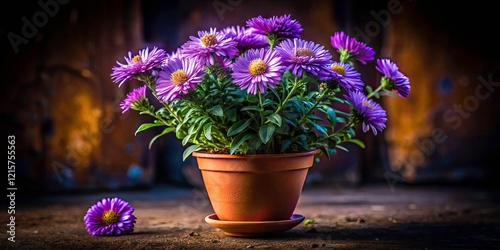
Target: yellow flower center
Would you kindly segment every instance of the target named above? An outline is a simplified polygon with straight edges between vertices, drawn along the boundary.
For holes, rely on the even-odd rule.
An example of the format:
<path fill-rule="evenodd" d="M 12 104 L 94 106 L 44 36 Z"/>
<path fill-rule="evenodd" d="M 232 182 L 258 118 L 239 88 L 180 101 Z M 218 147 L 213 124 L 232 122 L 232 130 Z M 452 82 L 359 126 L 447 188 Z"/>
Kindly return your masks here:
<path fill-rule="evenodd" d="M 118 222 L 119 220 L 119 215 L 113 211 L 112 210 L 108 210 L 104 212 L 101 219 L 107 225 L 113 224 Z"/>
<path fill-rule="evenodd" d="M 141 59 L 141 56 L 137 55 L 133 57 L 131 61 L 132 63 L 136 63 L 140 61 L 141 61 L 142 57 Z"/>
<path fill-rule="evenodd" d="M 315 53 L 311 50 L 307 48 L 296 48 L 295 51 L 296 56 L 303 56 L 314 57 L 315 55 Z"/>
<path fill-rule="evenodd" d="M 335 64 L 332 66 L 332 70 L 336 72 L 341 75 L 345 75 L 346 73 L 345 69 L 343 69 L 345 68 L 339 65 Z"/>
<path fill-rule="evenodd" d="M 181 85 L 185 83 L 185 82 L 189 80 L 189 77 L 187 73 L 182 69 L 179 69 L 177 70 L 171 74 L 171 82 L 175 85 Z"/>
<path fill-rule="evenodd" d="M 217 44 L 217 39 L 215 35 L 213 34 L 207 34 L 203 36 L 202 35 L 201 40 L 200 38 L 201 42 L 205 47 L 209 46 L 213 46 L 213 45 Z"/>
<path fill-rule="evenodd" d="M 268 66 L 263 60 L 259 59 L 255 59 L 250 62 L 248 67 L 249 73 L 253 76 L 255 76 L 263 74 L 267 71 L 268 67 Z"/>
<path fill-rule="evenodd" d="M 362 106 L 369 107 L 370 107 L 370 111 L 374 110 L 373 109 L 373 107 L 368 101 L 364 101 L 362 104 Z"/>

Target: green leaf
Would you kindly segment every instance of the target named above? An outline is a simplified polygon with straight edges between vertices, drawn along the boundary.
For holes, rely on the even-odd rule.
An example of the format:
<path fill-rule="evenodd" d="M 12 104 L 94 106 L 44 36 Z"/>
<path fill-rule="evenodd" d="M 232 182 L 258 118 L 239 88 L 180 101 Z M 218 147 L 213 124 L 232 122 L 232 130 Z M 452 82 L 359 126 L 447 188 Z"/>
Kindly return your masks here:
<path fill-rule="evenodd" d="M 278 103 L 272 100 L 268 99 L 266 99 L 263 104 L 263 107 L 265 107 L 269 105 L 278 105 Z"/>
<path fill-rule="evenodd" d="M 181 131 L 182 127 L 183 127 L 183 123 L 180 123 L 176 126 L 175 131 L 176 133 L 180 131 Z"/>
<path fill-rule="evenodd" d="M 242 108 L 241 107 L 241 111 L 249 111 L 247 110 L 256 111 L 260 111 L 260 108 L 256 106 L 246 106 Z"/>
<path fill-rule="evenodd" d="M 307 226 L 308 225 L 312 225 L 316 224 L 316 221 L 313 219 L 307 219 L 305 220 L 304 220 L 303 224 Z"/>
<path fill-rule="evenodd" d="M 284 135 L 288 137 L 290 133 L 290 127 L 286 124 L 284 124 L 280 127 L 276 127 L 275 133 L 282 135 Z"/>
<path fill-rule="evenodd" d="M 285 73 L 284 71 L 283 78 L 291 79 L 293 75 L 292 74 L 290 70 L 287 70 Z"/>
<path fill-rule="evenodd" d="M 212 123 L 208 123 L 203 126 L 203 130 L 205 138 L 210 141 L 211 140 L 212 140 L 211 132 L 213 124 Z"/>
<path fill-rule="evenodd" d="M 176 138 L 179 139 L 180 139 L 184 138 L 187 134 L 186 132 L 182 130 L 177 130 L 179 131 L 175 131 L 176 135 Z"/>
<path fill-rule="evenodd" d="M 291 120 L 287 118 L 283 117 L 282 119 L 285 123 L 289 124 L 293 127 L 296 127 L 297 124 Z"/>
<path fill-rule="evenodd" d="M 270 110 L 265 110 L 262 114 L 263 118 L 264 117 L 268 116 L 274 113 L 274 111 Z"/>
<path fill-rule="evenodd" d="M 314 127 L 319 132 L 323 134 L 327 135 L 327 133 L 328 133 L 326 128 L 324 126 L 317 124 L 313 122 L 310 122 Z"/>
<path fill-rule="evenodd" d="M 208 111 L 214 115 L 219 117 L 223 117 L 224 113 L 222 107 L 219 105 L 217 105 L 213 107 Z"/>
<path fill-rule="evenodd" d="M 185 137 L 184 137 L 182 141 L 182 145 L 184 146 L 188 143 L 190 139 L 193 134 L 194 133 L 190 133 Z"/>
<path fill-rule="evenodd" d="M 251 103 L 258 103 L 259 101 L 258 97 L 254 95 L 250 94 L 249 93 L 246 97 L 247 101 Z"/>
<path fill-rule="evenodd" d="M 286 139 L 287 140 L 283 140 L 282 143 L 280 151 L 280 153 L 282 153 L 288 149 L 292 142 L 291 141 Z"/>
<path fill-rule="evenodd" d="M 306 117 L 308 118 L 306 119 L 318 121 L 322 121 L 323 119 L 317 116 L 313 115 L 310 115 Z"/>
<path fill-rule="evenodd" d="M 364 149 L 365 147 L 365 145 L 361 140 L 353 138 L 354 139 L 350 139 L 345 142 L 351 142 L 356 144 L 362 148 Z"/>
<path fill-rule="evenodd" d="M 245 141 L 249 140 L 252 136 L 252 134 L 241 134 L 237 136 L 236 136 L 231 143 L 230 148 L 230 154 L 234 154 L 237 150 Z"/>
<path fill-rule="evenodd" d="M 191 114 L 196 110 L 194 109 L 190 109 L 186 114 L 182 122 L 182 124 L 184 124 L 191 118 Z"/>
<path fill-rule="evenodd" d="M 337 153 L 338 152 L 334 149 L 330 148 L 327 149 L 329 155 L 336 155 Z"/>
<path fill-rule="evenodd" d="M 162 123 L 145 123 L 143 124 L 136 130 L 135 135 L 139 134 L 138 133 L 153 127 L 164 126 L 164 124 Z"/>
<path fill-rule="evenodd" d="M 326 155 L 326 156 L 330 161 L 330 154 L 328 152 L 327 148 L 324 146 L 320 146 L 319 148 L 324 155 Z"/>
<path fill-rule="evenodd" d="M 237 119 L 237 113 L 235 109 L 231 109 L 227 111 L 227 117 L 229 121 L 235 122 Z"/>
<path fill-rule="evenodd" d="M 280 103 L 281 103 L 281 97 L 275 88 L 272 88 L 271 90 L 275 96 L 276 96 Z"/>
<path fill-rule="evenodd" d="M 371 94 L 373 91 L 372 87 L 368 85 L 365 86 L 365 87 L 367 91 L 368 94 Z"/>
<path fill-rule="evenodd" d="M 304 74 L 305 76 L 303 79 L 309 83 L 316 84 L 318 84 L 317 80 L 311 77 Z"/>
<path fill-rule="evenodd" d="M 299 145 L 303 148 L 303 149 L 308 151 L 309 149 L 309 147 L 306 142 L 302 140 L 299 140 L 295 142 Z"/>
<path fill-rule="evenodd" d="M 151 149 L 151 147 L 154 142 L 155 141 L 162 136 L 169 133 L 174 131 L 176 129 L 172 127 L 168 127 L 164 129 L 162 133 L 159 134 L 152 138 L 149 144 L 149 149 Z"/>
<path fill-rule="evenodd" d="M 246 119 L 248 120 L 241 120 L 232 125 L 228 130 L 227 135 L 228 136 L 233 136 L 239 133 L 245 129 L 250 125 L 251 121 L 251 119 Z"/>
<path fill-rule="evenodd" d="M 347 148 L 343 147 L 344 146 L 337 145 L 336 148 L 338 148 L 345 151 L 345 152 L 349 152 Z"/>
<path fill-rule="evenodd" d="M 266 117 L 270 122 L 278 126 L 279 127 L 281 127 L 282 123 L 282 117 L 278 114 L 275 113 L 271 115 L 267 117 Z"/>
<path fill-rule="evenodd" d="M 390 97 L 396 98 L 397 96 L 395 93 L 389 90 L 385 90 L 385 88 L 383 92 L 381 92 L 381 95 L 392 96 Z"/>
<path fill-rule="evenodd" d="M 193 125 L 188 128 L 188 134 L 190 135 L 196 133 L 196 127 L 194 123 Z"/>
<path fill-rule="evenodd" d="M 349 113 L 343 112 L 344 111 L 335 110 L 336 114 L 337 114 L 344 116 L 349 117 L 353 114 Z"/>
<path fill-rule="evenodd" d="M 271 139 L 273 135 L 275 130 L 275 126 L 272 124 L 265 124 L 267 125 L 263 125 L 259 130 L 259 135 L 264 144 L 265 144 Z"/>
<path fill-rule="evenodd" d="M 192 153 L 193 152 L 200 148 L 200 145 L 192 145 L 190 146 L 184 150 L 183 154 L 182 158 L 183 156 L 183 161 L 189 157 Z"/>
<path fill-rule="evenodd" d="M 341 103 L 345 103 L 346 101 L 337 97 L 334 97 L 334 101 Z"/>
<path fill-rule="evenodd" d="M 348 132 L 349 138 L 351 138 L 355 137 L 355 130 L 353 128 L 349 128 Z"/>
<path fill-rule="evenodd" d="M 250 147 L 250 149 L 255 150 L 259 148 L 262 144 L 262 143 L 261 139 L 257 136 L 254 135 L 250 141 L 248 143 Z"/>
<path fill-rule="evenodd" d="M 326 110 L 327 118 L 334 126 L 336 122 L 336 115 L 335 111 L 331 108 L 329 108 Z"/>

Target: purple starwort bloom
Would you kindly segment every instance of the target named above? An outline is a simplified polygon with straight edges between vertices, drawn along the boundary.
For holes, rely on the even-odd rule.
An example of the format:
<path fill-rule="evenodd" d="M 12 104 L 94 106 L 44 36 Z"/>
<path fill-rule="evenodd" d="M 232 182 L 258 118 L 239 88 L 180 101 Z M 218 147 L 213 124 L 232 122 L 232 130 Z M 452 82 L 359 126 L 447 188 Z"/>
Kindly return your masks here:
<path fill-rule="evenodd" d="M 185 56 L 190 58 L 194 58 L 198 60 L 203 64 L 213 65 L 215 63 L 214 56 L 223 57 L 233 58 L 239 54 L 237 47 L 237 43 L 230 38 L 226 36 L 223 32 L 217 32 L 216 28 L 211 28 L 210 31 L 198 31 L 198 37 L 190 36 L 191 41 L 186 42 L 181 48 Z"/>
<path fill-rule="evenodd" d="M 167 66 L 168 62 L 176 58 L 178 58 L 182 59 L 184 57 L 183 52 L 181 48 L 177 48 L 176 50 L 169 54 L 168 53 L 163 63 L 162 64 L 162 69 L 166 64 Z"/>
<path fill-rule="evenodd" d="M 344 96 L 348 102 L 349 101 L 352 105 L 353 111 L 354 116 L 357 121 L 362 122 L 362 128 L 363 132 L 367 132 L 370 128 L 376 136 L 378 131 L 382 131 L 386 126 L 387 117 L 386 112 L 380 105 L 371 99 L 369 99 L 361 92 L 357 91 L 353 91 L 348 93 L 350 94 Z"/>
<path fill-rule="evenodd" d="M 375 52 L 372 48 L 367 46 L 365 43 L 357 41 L 355 38 L 350 37 L 343 32 L 337 32 L 332 36 L 330 38 L 331 44 L 334 48 L 338 50 L 341 55 L 341 61 L 346 62 L 352 58 L 356 59 L 362 63 L 362 64 L 366 64 L 366 61 L 373 60 L 374 58 Z"/>
<path fill-rule="evenodd" d="M 197 84 L 201 82 L 204 75 L 203 66 L 194 58 L 173 58 L 164 66 L 163 70 L 159 72 L 159 76 L 157 80 L 156 89 L 158 99 L 165 102 L 167 101 L 171 101 L 181 96 L 181 94 L 186 94 L 190 88 L 194 88 Z"/>
<path fill-rule="evenodd" d="M 265 35 L 255 33 L 253 29 L 248 29 L 244 27 L 240 26 L 232 26 L 224 29 L 222 31 L 226 36 L 232 39 L 237 43 L 237 47 L 240 52 L 243 52 L 249 49 L 254 49 L 267 47 L 269 44 Z"/>
<path fill-rule="evenodd" d="M 354 69 L 350 64 L 346 63 L 339 62 L 335 62 L 330 65 L 331 73 L 331 78 L 339 83 L 341 87 L 348 91 L 363 91 L 364 84 L 361 78 L 361 74 Z"/>
<path fill-rule="evenodd" d="M 130 80 L 139 75 L 147 73 L 152 73 L 153 70 L 160 68 L 167 55 L 165 51 L 156 47 L 154 47 L 150 52 L 148 47 L 139 51 L 138 55 L 132 57 L 132 53 L 129 50 L 128 57 L 124 57 L 126 63 L 117 62 L 118 66 L 113 66 L 111 77 L 113 82 L 118 83 L 120 87 L 124 82 Z"/>
<path fill-rule="evenodd" d="M 284 15 L 282 16 L 274 16 L 270 18 L 264 18 L 260 16 L 249 19 L 246 23 L 248 27 L 253 28 L 256 33 L 264 35 L 268 37 L 272 37 L 276 39 L 300 38 L 300 34 L 303 30 L 300 24 L 297 20 L 292 20 L 290 15 Z"/>
<path fill-rule="evenodd" d="M 114 198 L 104 198 L 93 205 L 88 209 L 84 218 L 84 223 L 87 230 L 92 236 L 111 235 L 120 235 L 132 233 L 134 229 L 134 223 L 136 222 L 136 218 L 133 214 L 134 208 L 125 201 L 116 197 Z"/>
<path fill-rule="evenodd" d="M 233 81 L 237 86 L 238 84 L 242 90 L 247 89 L 247 92 L 255 95 L 257 92 L 264 93 L 268 87 L 273 88 L 278 84 L 281 79 L 281 75 L 284 71 L 284 68 L 281 64 L 281 59 L 276 51 L 262 48 L 260 49 L 252 49 L 247 51 L 244 55 L 240 56 L 233 66 L 233 74 L 232 72 Z"/>
<path fill-rule="evenodd" d="M 145 85 L 130 91 L 132 92 L 128 93 L 126 97 L 120 104 L 121 109 L 123 114 L 131 108 L 135 108 L 137 110 L 140 106 L 143 100 L 145 100 L 146 92 L 146 87 Z"/>
<path fill-rule="evenodd" d="M 324 78 L 331 74 L 331 71 L 326 67 L 330 63 L 331 55 L 323 46 L 297 38 L 283 41 L 278 47 L 277 45 L 276 50 L 282 58 L 282 61 L 287 70 L 291 70 L 294 75 L 301 77 L 304 71 L 308 72 L 320 78 Z"/>
<path fill-rule="evenodd" d="M 399 71 L 398 66 L 393 62 L 389 59 L 377 59 L 377 64 L 376 69 L 385 76 L 381 79 L 385 89 L 390 90 L 396 90 L 397 94 L 402 97 L 406 98 L 409 94 L 411 88 L 410 85 L 409 78 Z"/>

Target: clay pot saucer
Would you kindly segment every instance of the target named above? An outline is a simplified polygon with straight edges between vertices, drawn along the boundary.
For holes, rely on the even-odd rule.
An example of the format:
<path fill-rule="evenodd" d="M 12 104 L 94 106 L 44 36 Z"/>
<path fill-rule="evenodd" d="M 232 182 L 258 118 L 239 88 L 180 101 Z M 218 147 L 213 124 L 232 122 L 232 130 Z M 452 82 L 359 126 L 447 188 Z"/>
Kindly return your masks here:
<path fill-rule="evenodd" d="M 302 222 L 305 217 L 299 214 L 293 214 L 289 220 L 265 221 L 226 221 L 220 220 L 215 213 L 206 216 L 205 221 L 209 224 L 222 230 L 225 234 L 229 236 L 242 237 L 257 237 L 270 236 L 268 235 L 286 231 L 296 226 Z"/>

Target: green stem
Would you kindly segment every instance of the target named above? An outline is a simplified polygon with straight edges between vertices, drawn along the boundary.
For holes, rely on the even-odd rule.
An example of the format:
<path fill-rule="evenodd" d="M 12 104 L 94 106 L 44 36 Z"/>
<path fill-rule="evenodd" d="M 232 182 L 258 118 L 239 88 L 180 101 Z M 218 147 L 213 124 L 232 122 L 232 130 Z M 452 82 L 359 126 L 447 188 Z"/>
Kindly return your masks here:
<path fill-rule="evenodd" d="M 299 85 L 300 82 L 297 77 L 295 77 L 294 82 L 294 86 L 293 86 L 291 91 L 288 94 L 281 104 L 281 106 L 280 104 L 275 112 L 277 114 L 284 108 L 289 100 L 297 89 Z"/>
<path fill-rule="evenodd" d="M 384 89 L 383 85 L 381 84 L 380 86 L 371 93 L 367 95 L 367 99 L 369 99 L 375 95 L 377 93 Z"/>
<path fill-rule="evenodd" d="M 347 129 L 352 128 L 354 126 L 353 122 L 350 122 L 346 124 L 341 128 L 331 135 L 326 137 L 326 138 L 330 138 L 335 137 L 341 139 L 336 143 L 339 144 L 340 144 L 347 140 L 346 139 L 344 136 L 341 136 L 343 131 Z"/>
<path fill-rule="evenodd" d="M 146 78 L 144 81 L 148 87 L 152 92 L 153 96 L 158 100 L 160 100 L 157 95 L 156 91 L 154 87 L 154 79 L 152 78 Z M 166 103 L 162 102 L 163 105 L 172 116 L 180 123 L 182 122 L 182 119 L 179 118 L 176 113 L 174 113 L 172 109 Z M 155 117 L 157 116 L 155 115 L 154 115 Z"/>
<path fill-rule="evenodd" d="M 326 90 L 324 90 L 317 99 L 313 106 L 309 109 L 307 113 L 302 117 L 298 124 L 298 128 L 299 127 L 304 123 L 307 118 L 314 110 L 319 104 L 326 93 Z"/>
<path fill-rule="evenodd" d="M 271 51 L 274 47 L 274 46 L 276 43 L 277 39 L 272 39 L 270 40 L 269 41 L 270 46 L 269 50 Z"/>
<path fill-rule="evenodd" d="M 264 123 L 264 118 L 262 117 L 264 110 L 263 102 L 262 97 L 262 95 L 259 91 L 258 93 L 258 97 L 259 101 L 260 111 L 259 111 L 260 113 L 261 127 Z"/>
<path fill-rule="evenodd" d="M 160 116 L 158 116 L 154 113 L 148 110 L 143 112 L 159 120 L 164 124 L 167 126 L 168 126 L 167 123 L 168 125 L 167 121 L 166 121 Z"/>
<path fill-rule="evenodd" d="M 332 136 L 335 135 L 339 134 L 339 133 L 348 128 L 350 128 L 353 126 L 351 125 L 353 124 L 350 123 L 346 124 L 341 128 L 334 132 L 336 133 L 332 134 Z"/>

